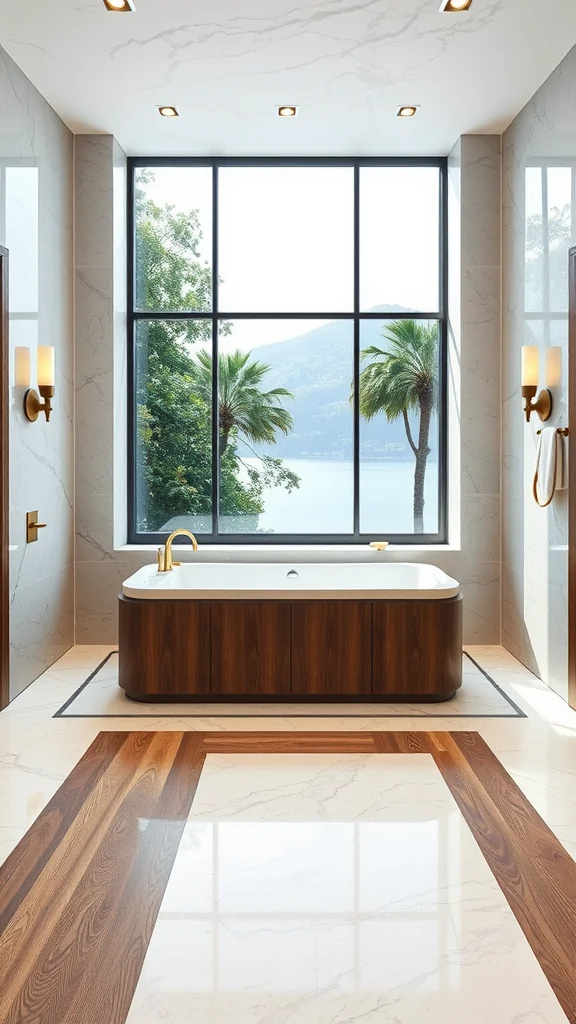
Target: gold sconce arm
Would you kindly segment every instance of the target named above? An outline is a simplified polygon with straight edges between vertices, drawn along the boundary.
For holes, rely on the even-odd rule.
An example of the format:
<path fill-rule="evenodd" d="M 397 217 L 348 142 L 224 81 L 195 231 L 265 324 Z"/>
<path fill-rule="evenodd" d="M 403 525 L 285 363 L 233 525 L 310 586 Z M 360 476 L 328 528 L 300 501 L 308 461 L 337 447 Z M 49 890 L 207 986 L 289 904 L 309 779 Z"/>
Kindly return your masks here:
<path fill-rule="evenodd" d="M 24 399 L 24 409 L 27 419 L 31 422 L 36 422 L 41 412 L 45 413 L 47 423 L 50 419 L 52 410 L 52 399 L 55 393 L 55 386 L 44 385 L 40 385 L 39 388 L 40 395 L 44 398 L 44 402 L 40 402 L 40 397 L 34 388 L 27 390 Z"/>
<path fill-rule="evenodd" d="M 522 385 L 522 397 L 524 401 L 524 410 L 527 423 L 529 422 L 533 412 L 537 413 L 541 421 L 546 421 L 551 417 L 553 402 L 551 392 L 547 389 L 543 389 L 537 394 L 537 387 L 533 385 Z"/>

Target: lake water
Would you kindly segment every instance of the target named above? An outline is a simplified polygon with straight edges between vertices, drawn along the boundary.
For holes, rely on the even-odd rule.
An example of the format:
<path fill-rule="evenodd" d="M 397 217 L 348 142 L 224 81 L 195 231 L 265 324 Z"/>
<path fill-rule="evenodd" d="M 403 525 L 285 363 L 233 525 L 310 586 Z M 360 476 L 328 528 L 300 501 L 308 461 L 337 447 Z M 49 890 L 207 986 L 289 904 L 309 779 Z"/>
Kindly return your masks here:
<path fill-rule="evenodd" d="M 301 479 L 300 488 L 289 493 L 283 488 L 270 488 L 264 493 L 265 512 L 259 516 L 259 529 L 277 533 L 316 534 L 343 534 L 353 531 L 353 462 L 307 459 L 284 459 L 284 466 L 298 474 Z M 361 531 L 385 538 L 388 534 L 413 533 L 413 493 L 414 461 L 362 461 L 360 494 L 361 510 Z M 425 532 L 434 533 L 438 531 L 438 468 L 436 463 L 429 462 L 426 473 L 424 526 Z M 258 459 L 246 459 L 246 463 L 258 468 L 260 464 Z"/>

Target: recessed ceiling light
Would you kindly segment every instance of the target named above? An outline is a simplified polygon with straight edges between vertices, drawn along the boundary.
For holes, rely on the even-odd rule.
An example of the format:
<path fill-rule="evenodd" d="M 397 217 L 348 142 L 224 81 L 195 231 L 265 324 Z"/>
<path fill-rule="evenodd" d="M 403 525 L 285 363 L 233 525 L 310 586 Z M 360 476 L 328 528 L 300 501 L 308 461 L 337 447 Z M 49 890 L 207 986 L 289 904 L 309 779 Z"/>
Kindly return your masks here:
<path fill-rule="evenodd" d="M 278 115 L 281 117 L 295 117 L 297 114 L 297 106 L 283 106 L 278 106 Z"/>
<path fill-rule="evenodd" d="M 398 107 L 397 112 L 397 116 L 406 118 L 415 116 L 419 108 L 418 105 L 403 105 Z"/>
<path fill-rule="evenodd" d="M 105 6 L 108 11 L 115 12 L 135 12 L 135 5 L 134 0 L 103 0 Z"/>
<path fill-rule="evenodd" d="M 442 13 L 457 13 L 466 11 L 471 7 L 473 0 L 442 0 L 440 11 Z"/>
<path fill-rule="evenodd" d="M 174 106 L 170 106 L 162 105 L 163 106 L 158 106 L 158 110 L 161 116 L 166 117 L 178 117 L 179 113 L 178 108 Z"/>

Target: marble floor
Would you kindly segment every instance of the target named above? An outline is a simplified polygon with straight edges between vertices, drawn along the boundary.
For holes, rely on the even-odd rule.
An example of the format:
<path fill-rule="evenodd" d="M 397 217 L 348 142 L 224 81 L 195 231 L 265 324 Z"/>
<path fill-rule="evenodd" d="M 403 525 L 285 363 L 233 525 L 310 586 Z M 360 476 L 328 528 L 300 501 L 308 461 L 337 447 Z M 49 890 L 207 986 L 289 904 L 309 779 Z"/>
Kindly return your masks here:
<path fill-rule="evenodd" d="M 419 716 L 430 718 L 464 716 L 469 718 L 486 717 L 522 717 L 524 713 L 506 692 L 466 653 L 463 658 L 463 686 L 451 701 L 443 703 L 400 704 L 354 703 L 343 708 L 342 704 L 284 703 L 265 704 L 251 703 L 248 709 L 245 704 L 211 704 L 207 703 L 187 704 L 143 704 L 128 700 L 118 685 L 118 655 L 116 651 L 106 655 L 98 669 L 87 676 L 87 680 L 57 712 L 56 716 L 73 717 L 105 717 L 172 718 L 193 717 L 211 721 L 230 718 L 261 718 L 302 719 L 365 718 L 374 719 Z"/>
<path fill-rule="evenodd" d="M 506 899 L 432 759 L 426 755 L 336 753 L 276 754 L 208 753 L 128 1015 L 129 1024 L 180 1024 L 189 1020 L 214 1024 L 349 1024 L 353 1021 L 445 1024 L 554 1024 L 574 1019 L 565 1015 Z M 108 647 L 76 647 L 0 714 L 0 863 L 10 854 L 100 732 L 229 732 L 338 733 L 432 729 L 478 731 L 570 856 L 576 858 L 576 713 L 501 648 L 470 648 L 470 654 L 525 715 L 494 718 L 447 714 L 428 723 L 411 709 L 389 718 L 345 716 L 305 719 L 284 714 L 275 718 L 191 717 L 53 717 L 110 652 Z"/>

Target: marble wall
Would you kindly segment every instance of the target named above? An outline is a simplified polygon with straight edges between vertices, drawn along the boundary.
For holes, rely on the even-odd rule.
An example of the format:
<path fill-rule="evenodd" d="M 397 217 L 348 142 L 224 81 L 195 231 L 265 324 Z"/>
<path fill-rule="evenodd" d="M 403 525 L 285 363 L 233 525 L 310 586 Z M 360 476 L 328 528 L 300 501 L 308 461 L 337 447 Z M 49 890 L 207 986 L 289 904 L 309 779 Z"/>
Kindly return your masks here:
<path fill-rule="evenodd" d="M 555 400 L 551 425 L 567 425 L 567 368 L 568 328 L 567 250 L 576 243 L 576 48 L 572 50 L 503 135 L 503 542 L 502 557 L 503 641 L 506 647 L 566 699 L 567 693 L 567 493 L 560 493 L 548 509 L 537 508 L 531 493 L 539 418 L 534 417 L 528 426 L 522 415 L 520 364 L 522 344 L 539 345 L 541 386 L 550 386 Z"/>
<path fill-rule="evenodd" d="M 10 249 L 10 337 L 11 377 L 10 400 L 10 490 L 11 696 L 15 696 L 71 646 L 74 635 L 73 567 L 74 563 L 73 516 L 74 488 L 73 443 L 73 343 L 72 320 L 73 298 L 72 265 L 73 223 L 72 134 L 6 53 L 0 47 L 0 243 Z M 43 417 L 32 425 L 25 419 L 21 405 L 25 389 L 19 359 L 16 366 L 15 349 L 31 349 L 32 384 L 36 384 L 36 351 L 38 344 L 56 347 L 56 390 L 52 420 L 48 425 Z M 47 526 L 34 545 L 26 545 L 25 512 L 36 509 Z"/>
<path fill-rule="evenodd" d="M 76 642 L 80 644 L 114 641 L 116 633 L 116 599 L 122 579 L 130 574 L 130 569 L 115 552 L 114 524 L 116 519 L 122 543 L 126 537 L 126 252 L 126 157 L 112 135 L 79 136 L 75 140 L 76 215 L 75 220 L 76 244 L 75 266 L 76 286 L 75 332 L 76 336 L 76 495 L 75 518 L 76 544 Z M 115 438 L 120 456 L 118 461 L 114 456 Z"/>
<path fill-rule="evenodd" d="M 126 397 L 125 288 L 125 160 L 111 136 L 76 137 L 76 232 L 77 236 L 76 357 L 76 639 L 78 643 L 105 643 L 117 640 L 117 596 L 123 580 L 139 567 L 154 560 L 156 550 L 126 546 Z M 465 599 L 465 639 L 472 644 L 500 642 L 499 398 L 500 304 L 500 137 L 464 137 L 451 156 L 450 176 L 451 300 L 450 443 L 451 481 L 450 544 L 432 551 L 416 547 L 387 553 L 386 559 L 433 561 L 461 581 Z M 203 547 L 195 558 L 210 560 L 278 561 L 371 560 L 380 557 L 368 548 L 307 548 Z"/>

